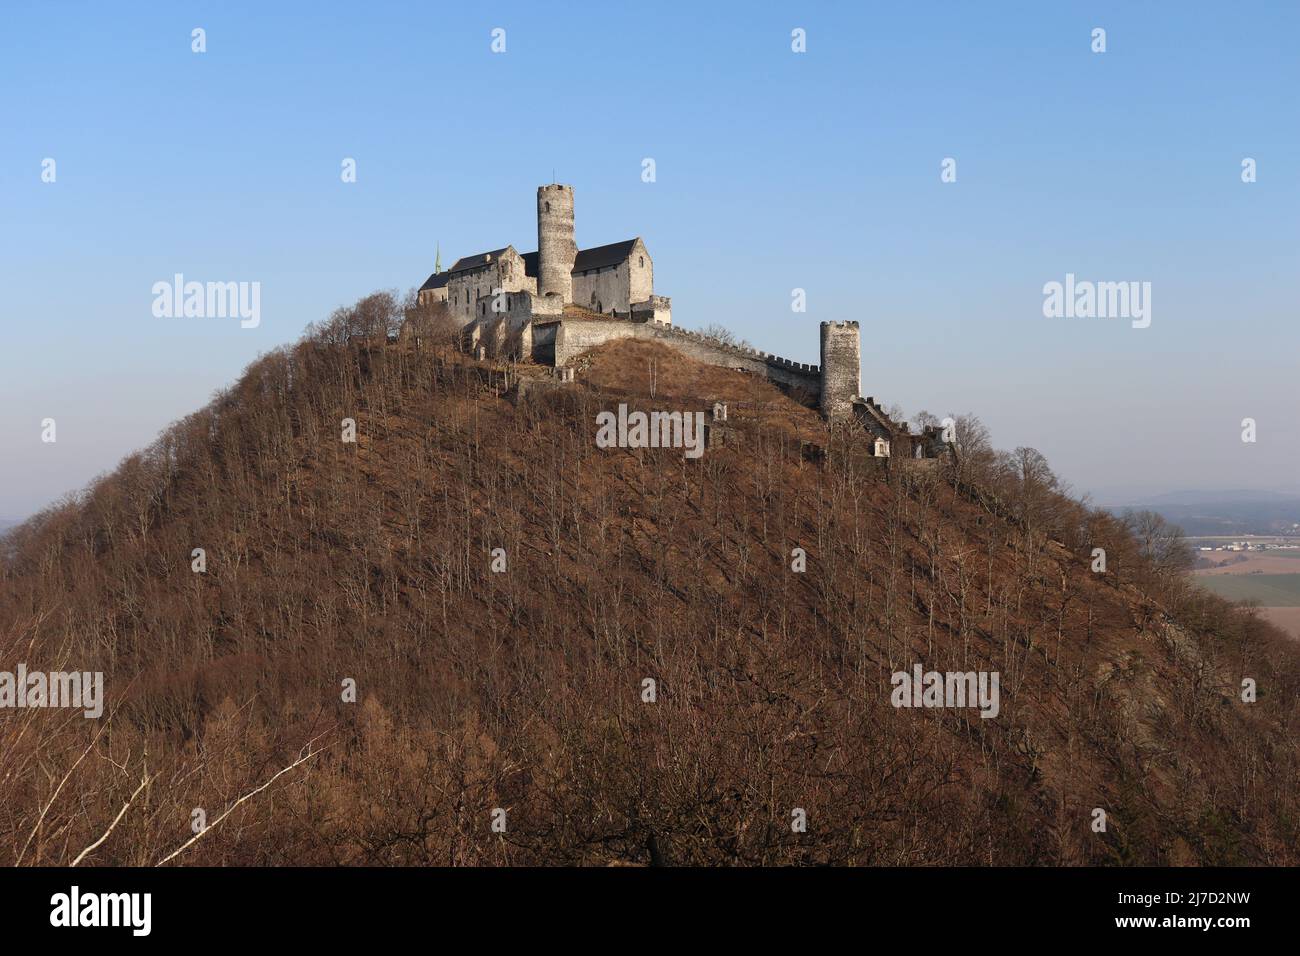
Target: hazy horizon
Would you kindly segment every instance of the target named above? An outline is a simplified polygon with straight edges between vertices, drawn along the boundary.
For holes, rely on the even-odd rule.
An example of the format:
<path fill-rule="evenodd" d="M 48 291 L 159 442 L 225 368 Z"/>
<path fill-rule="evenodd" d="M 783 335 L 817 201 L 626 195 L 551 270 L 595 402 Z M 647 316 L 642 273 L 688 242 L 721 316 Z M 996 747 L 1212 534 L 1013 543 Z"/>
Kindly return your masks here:
<path fill-rule="evenodd" d="M 19 520 L 88 483 L 229 385 L 257 355 L 297 339 L 307 324 L 376 289 L 418 287 L 435 263 L 505 245 L 535 249 L 534 188 L 552 178 L 575 185 L 577 242 L 584 247 L 641 235 L 654 258 L 656 292 L 672 297 L 676 325 L 720 323 L 762 350 L 816 363 L 819 321 L 855 319 L 862 323 L 862 392 L 910 413 L 977 413 L 1000 448 L 1033 445 L 1071 487 L 1103 504 L 1193 489 L 1300 491 L 1295 252 L 1300 246 L 1300 141 L 1291 100 L 1300 75 L 1293 48 L 1300 9 L 1283 6 L 1132 8 L 1117 4 L 1061 4 L 989 18 L 981 9 L 936 3 L 872 10 L 753 5 L 611 8 L 573 20 L 524 3 L 413 12 L 378 2 L 353 19 L 314 17 L 310 5 L 238 10 L 210 6 L 10 10 L 0 83 L 8 136 L 0 161 L 5 346 L 0 363 L 0 515 Z M 260 282 L 261 321 L 154 318 L 152 286 L 178 273 L 200 281 Z M 1151 321 L 1043 317 L 1044 285 L 1071 276 L 1095 282 L 1150 282 Z M 807 53 L 791 52 L 792 29 L 807 30 Z M 43 419 L 57 420 L 57 443 L 41 442 Z M 1256 419 L 1258 441 L 1241 441 L 1242 419 Z M 193 28 L 206 29 L 206 53 L 191 52 Z M 941 183 L 941 162 L 956 159 L 957 181 Z M 506 30 L 506 53 L 491 52 L 492 29 Z M 806 289 L 807 312 L 791 312 L 793 289 Z M 1106 53 L 1089 49 L 1095 27 L 1106 29 Z M 1243 159 L 1257 162 L 1258 182 L 1242 183 Z M 356 160 L 357 182 L 341 182 L 341 162 Z M 643 159 L 655 159 L 656 182 L 642 182 Z M 57 161 L 55 182 L 41 181 L 45 159 Z"/>

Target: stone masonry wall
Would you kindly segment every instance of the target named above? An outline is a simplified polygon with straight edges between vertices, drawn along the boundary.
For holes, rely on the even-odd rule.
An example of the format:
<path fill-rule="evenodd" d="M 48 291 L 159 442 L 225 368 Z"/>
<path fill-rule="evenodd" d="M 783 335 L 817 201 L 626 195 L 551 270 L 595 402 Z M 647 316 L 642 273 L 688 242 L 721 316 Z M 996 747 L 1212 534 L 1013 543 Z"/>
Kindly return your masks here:
<path fill-rule="evenodd" d="M 559 296 L 561 304 L 573 301 L 571 275 L 577 250 L 574 238 L 574 192 L 571 186 L 553 184 L 539 187 L 537 192 L 538 238 L 538 272 L 536 289 L 541 298 L 553 294 Z"/>
<path fill-rule="evenodd" d="M 629 275 L 628 296 L 629 304 L 644 301 L 653 296 L 653 263 L 643 241 L 638 237 L 628 259 L 628 271 Z"/>
<path fill-rule="evenodd" d="M 572 279 L 572 302 L 593 312 L 609 313 L 617 311 L 626 313 L 630 308 L 628 262 L 612 267 L 606 267 L 598 272 L 573 274 Z"/>
<path fill-rule="evenodd" d="M 583 308 L 604 313 L 627 313 L 632 304 L 649 299 L 653 293 L 653 264 L 642 240 L 638 238 L 626 260 L 614 267 L 608 267 L 594 273 L 573 273 L 572 278 L 572 301 Z"/>
<path fill-rule="evenodd" d="M 554 361 L 557 366 L 566 365 L 578 354 L 605 342 L 628 338 L 657 341 L 702 363 L 743 370 L 784 386 L 803 390 L 815 397 L 821 393 L 821 374 L 818 366 L 792 361 L 755 350 L 727 346 L 686 330 L 646 323 L 635 323 L 617 320 L 603 321 L 562 321 L 556 335 Z"/>
<path fill-rule="evenodd" d="M 852 400 L 860 394 L 860 372 L 861 368 L 859 326 L 857 321 L 821 322 L 821 362 L 820 403 L 823 414 L 830 422 L 853 418 Z"/>
<path fill-rule="evenodd" d="M 465 271 L 452 276 L 446 285 L 448 310 L 462 326 L 479 317 L 477 305 L 480 297 L 489 294 L 499 288 L 509 292 L 535 290 L 535 280 L 526 276 L 523 259 L 511 246 L 495 261 L 479 268 Z"/>

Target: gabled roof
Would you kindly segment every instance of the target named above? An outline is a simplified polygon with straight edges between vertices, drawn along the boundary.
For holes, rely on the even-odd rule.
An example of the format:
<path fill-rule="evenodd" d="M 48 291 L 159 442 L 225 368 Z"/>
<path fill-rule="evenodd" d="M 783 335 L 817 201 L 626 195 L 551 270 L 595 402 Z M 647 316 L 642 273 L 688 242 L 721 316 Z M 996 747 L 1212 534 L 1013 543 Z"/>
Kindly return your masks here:
<path fill-rule="evenodd" d="M 638 240 L 635 238 L 584 250 L 577 251 L 572 272 L 576 273 L 618 265 L 627 260 Z M 523 255 L 526 276 L 536 277 L 538 253 L 532 252 Z"/>
<path fill-rule="evenodd" d="M 631 239 L 577 251 L 572 272 L 577 273 L 619 265 L 630 257 L 638 239 Z M 513 247 L 507 247 L 460 258 L 447 271 L 430 276 L 420 291 L 444 287 L 453 275 L 483 267 L 498 259 Z M 537 278 L 538 252 L 533 251 L 522 255 L 525 267 L 525 275 Z"/>
<path fill-rule="evenodd" d="M 512 247 L 508 246 L 496 250 L 460 258 L 448 270 L 449 274 L 467 271 L 487 265 L 490 261 L 494 261 Z"/>
<path fill-rule="evenodd" d="M 577 254 L 573 271 L 577 272 L 620 264 L 630 256 L 637 240 L 632 239 L 584 250 L 580 250 Z"/>
<path fill-rule="evenodd" d="M 450 278 L 450 272 L 433 273 L 420 288 L 420 292 L 442 288 L 446 286 Z"/>

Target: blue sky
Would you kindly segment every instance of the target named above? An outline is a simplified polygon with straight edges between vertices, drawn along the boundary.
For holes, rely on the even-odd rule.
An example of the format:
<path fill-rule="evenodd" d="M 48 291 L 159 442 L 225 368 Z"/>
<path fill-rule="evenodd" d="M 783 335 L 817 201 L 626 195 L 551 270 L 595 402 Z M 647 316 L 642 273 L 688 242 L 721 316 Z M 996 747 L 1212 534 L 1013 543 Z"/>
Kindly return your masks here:
<path fill-rule="evenodd" d="M 580 246 L 643 236 L 679 326 L 721 323 L 767 351 L 815 363 L 819 321 L 857 318 L 863 331 L 863 391 L 888 405 L 981 415 L 999 446 L 1034 445 L 1074 487 L 1109 499 L 1189 488 L 1299 489 L 1300 123 L 1299 4 L 1124 3 L 347 4 L 183 3 L 8 5 L 0 43 L 0 445 L 0 516 L 19 517 L 86 483 L 230 382 L 260 353 L 295 339 L 308 323 L 377 288 L 405 289 L 424 281 L 440 242 L 444 261 L 501 245 L 535 248 L 534 188 L 552 178 L 575 185 Z M 151 287 L 179 272 L 194 280 L 261 282 L 261 326 L 242 330 L 237 320 L 154 318 Z M 1126 320 L 1044 318 L 1042 285 L 1065 278 L 1152 283 L 1152 326 L 1134 330 Z M 1242 418 L 1258 420 L 1258 442 L 1240 441 Z M 1258 182 L 1241 183 L 1242 158 L 1257 160 Z M 957 159 L 957 182 L 940 183 L 943 158 Z M 57 420 L 58 443 L 39 441 L 45 417 Z M 791 289 L 806 289 L 808 312 L 791 312 Z M 358 182 L 340 181 L 343 158 L 357 160 Z M 793 28 L 807 30 L 807 53 L 791 52 Z M 1107 52 L 1090 51 L 1093 27 L 1106 29 Z M 491 53 L 491 30 L 506 29 L 506 53 Z M 193 28 L 206 29 L 207 53 L 191 52 Z M 40 181 L 44 158 L 57 161 L 57 182 Z M 641 181 L 643 158 L 656 160 L 657 181 Z"/>

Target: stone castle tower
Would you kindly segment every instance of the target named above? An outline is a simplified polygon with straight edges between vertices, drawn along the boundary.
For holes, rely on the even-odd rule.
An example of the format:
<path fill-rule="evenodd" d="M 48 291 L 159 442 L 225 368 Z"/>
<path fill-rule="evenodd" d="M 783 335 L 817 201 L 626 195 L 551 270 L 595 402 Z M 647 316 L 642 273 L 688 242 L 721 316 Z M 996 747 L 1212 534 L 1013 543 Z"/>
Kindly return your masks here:
<path fill-rule="evenodd" d="M 539 297 L 559 296 L 561 304 L 573 301 L 571 275 L 577 252 L 574 234 L 574 192 L 572 186 L 552 184 L 539 187 L 537 193 L 538 257 L 537 293 Z"/>
<path fill-rule="evenodd" d="M 822 322 L 820 326 L 821 382 L 820 404 L 823 415 L 831 422 L 852 418 L 852 402 L 860 393 L 860 334 L 858 321 L 839 322 Z"/>

